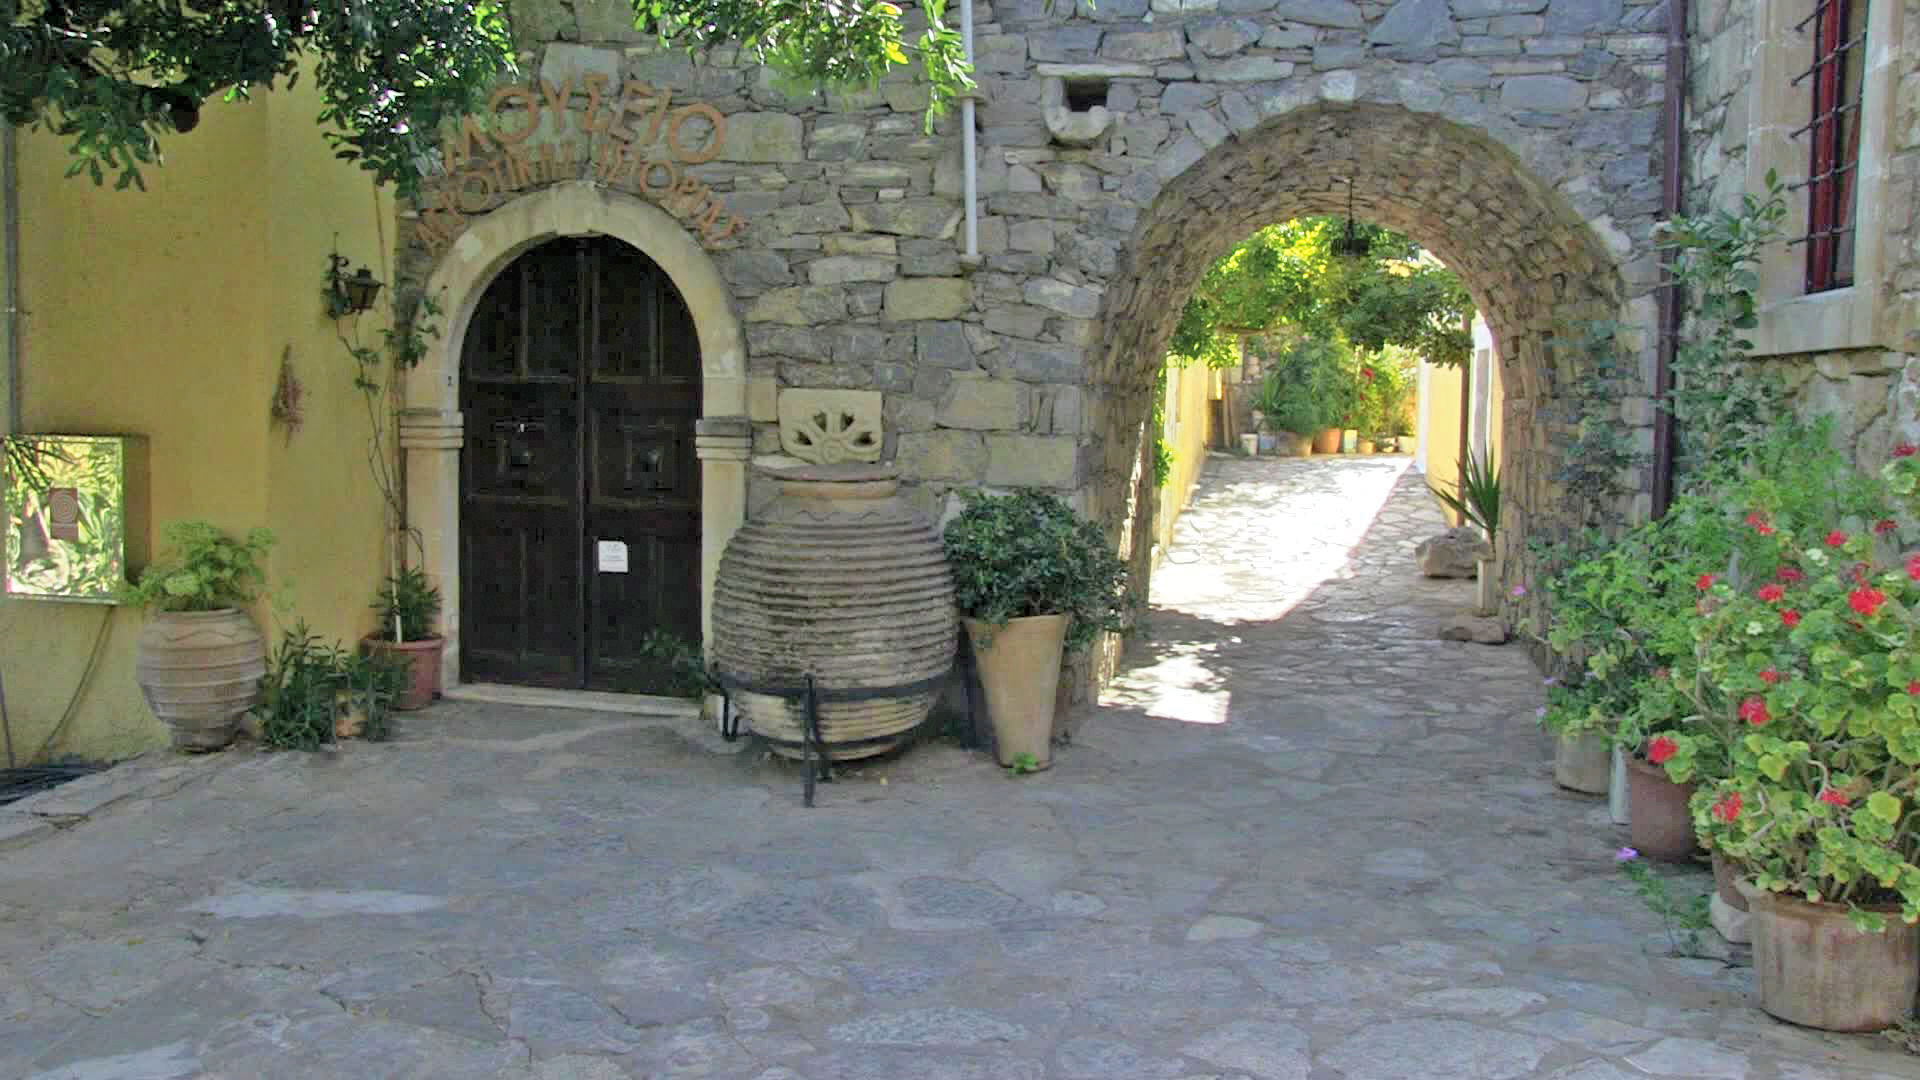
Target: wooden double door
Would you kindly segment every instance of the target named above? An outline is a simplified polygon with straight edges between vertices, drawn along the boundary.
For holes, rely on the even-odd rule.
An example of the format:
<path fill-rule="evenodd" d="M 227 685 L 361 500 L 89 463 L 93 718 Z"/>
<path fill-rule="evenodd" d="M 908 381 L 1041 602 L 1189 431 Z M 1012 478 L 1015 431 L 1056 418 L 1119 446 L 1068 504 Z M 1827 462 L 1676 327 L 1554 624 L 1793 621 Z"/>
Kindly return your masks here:
<path fill-rule="evenodd" d="M 460 398 L 464 419 L 461 506 L 461 669 L 463 681 L 649 693 L 668 690 L 673 675 L 661 645 L 700 642 L 700 486 L 693 434 L 701 397 L 701 365 L 694 325 L 684 301 L 666 274 L 639 250 L 606 236 L 552 240 L 519 256 L 486 288 L 463 343 Z"/>

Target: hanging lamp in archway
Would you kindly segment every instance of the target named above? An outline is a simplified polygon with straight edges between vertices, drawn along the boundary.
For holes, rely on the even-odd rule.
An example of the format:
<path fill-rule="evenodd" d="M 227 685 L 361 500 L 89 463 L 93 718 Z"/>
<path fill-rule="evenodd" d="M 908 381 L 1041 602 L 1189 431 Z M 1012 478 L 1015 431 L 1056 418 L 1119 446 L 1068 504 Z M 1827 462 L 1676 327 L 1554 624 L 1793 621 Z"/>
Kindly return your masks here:
<path fill-rule="evenodd" d="M 1354 259 L 1365 258 L 1369 253 L 1369 244 L 1358 235 L 1354 218 L 1354 182 L 1351 176 L 1347 178 L 1348 188 L 1348 205 L 1343 234 L 1335 238 L 1330 247 L 1331 255 L 1340 258 Z"/>

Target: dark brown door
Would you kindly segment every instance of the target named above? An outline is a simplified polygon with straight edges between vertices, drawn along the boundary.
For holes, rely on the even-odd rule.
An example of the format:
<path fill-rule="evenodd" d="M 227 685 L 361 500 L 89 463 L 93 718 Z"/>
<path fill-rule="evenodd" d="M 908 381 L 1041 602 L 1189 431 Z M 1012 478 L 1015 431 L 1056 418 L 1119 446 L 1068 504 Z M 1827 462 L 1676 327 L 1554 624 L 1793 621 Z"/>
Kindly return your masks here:
<path fill-rule="evenodd" d="M 474 315 L 463 346 L 461 404 L 465 418 L 461 528 L 463 680 L 635 692 L 666 691 L 671 676 L 662 660 L 644 647 L 649 638 L 699 642 L 700 492 L 692 435 L 701 393 L 701 367 L 691 315 L 668 277 L 640 251 L 611 238 L 592 237 L 549 242 L 520 256 L 489 285 Z"/>

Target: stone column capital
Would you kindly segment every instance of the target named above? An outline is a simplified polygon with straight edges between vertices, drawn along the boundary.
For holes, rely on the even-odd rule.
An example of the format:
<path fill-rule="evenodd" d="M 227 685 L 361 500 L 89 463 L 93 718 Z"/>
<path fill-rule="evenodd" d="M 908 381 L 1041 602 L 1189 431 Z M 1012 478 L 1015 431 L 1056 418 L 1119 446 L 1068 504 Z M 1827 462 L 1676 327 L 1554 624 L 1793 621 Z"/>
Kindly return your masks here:
<path fill-rule="evenodd" d="M 398 419 L 399 446 L 408 450 L 439 450 L 458 451 L 464 444 L 464 416 L 458 410 L 408 409 L 400 412 Z"/>
<path fill-rule="evenodd" d="M 745 462 L 750 458 L 752 443 L 752 423 L 746 416 L 702 417 L 696 421 L 695 434 L 696 455 L 701 461 L 734 462 Z"/>

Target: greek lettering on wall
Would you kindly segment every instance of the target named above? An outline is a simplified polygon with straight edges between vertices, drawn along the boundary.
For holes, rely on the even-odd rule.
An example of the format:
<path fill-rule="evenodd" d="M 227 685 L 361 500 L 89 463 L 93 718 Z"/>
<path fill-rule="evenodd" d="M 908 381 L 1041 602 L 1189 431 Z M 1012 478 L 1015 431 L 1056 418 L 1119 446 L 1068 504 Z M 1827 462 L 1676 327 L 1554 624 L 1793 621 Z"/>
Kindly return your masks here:
<path fill-rule="evenodd" d="M 465 117 L 442 145 L 443 174 L 422 187 L 419 237 L 428 252 L 437 255 L 463 230 L 469 218 L 492 209 L 513 192 L 582 178 L 639 193 L 685 221 L 710 245 L 742 232 L 748 223 L 732 213 L 710 186 L 689 174 L 686 168 L 714 160 L 724 145 L 726 117 L 707 101 L 675 101 L 673 90 L 630 79 L 614 87 L 604 75 L 587 74 L 576 89 L 572 80 L 504 86 L 494 92 L 482 114 Z"/>

